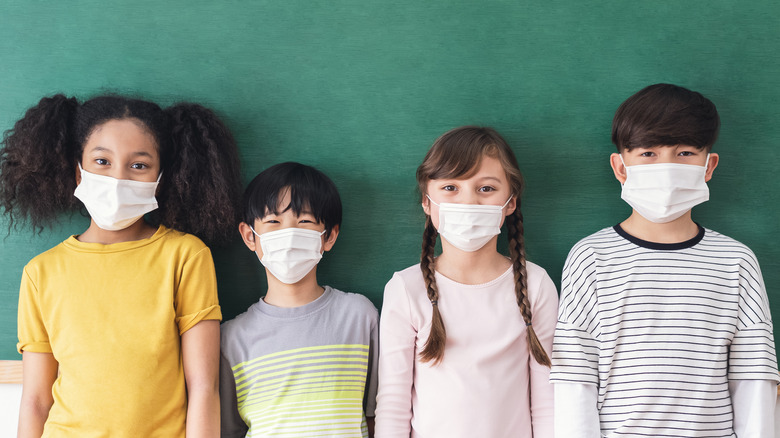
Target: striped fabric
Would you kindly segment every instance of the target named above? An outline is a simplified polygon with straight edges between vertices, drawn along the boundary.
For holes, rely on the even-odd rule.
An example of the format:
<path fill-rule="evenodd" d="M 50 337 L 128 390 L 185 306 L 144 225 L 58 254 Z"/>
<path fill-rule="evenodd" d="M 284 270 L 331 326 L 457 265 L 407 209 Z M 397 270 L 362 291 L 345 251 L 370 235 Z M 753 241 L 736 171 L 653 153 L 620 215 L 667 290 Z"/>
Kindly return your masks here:
<path fill-rule="evenodd" d="M 551 382 L 591 383 L 598 386 L 598 404 L 602 433 L 607 436 L 658 437 L 733 437 L 731 403 L 728 382 L 733 379 L 779 380 L 769 307 L 759 267 L 754 255 L 746 246 L 721 234 L 701 228 L 695 239 L 678 244 L 657 244 L 636 239 L 615 225 L 589 236 L 573 247 L 564 266 L 558 322 L 553 349 Z"/>
<path fill-rule="evenodd" d="M 357 437 L 368 436 L 363 414 L 363 397 L 368 368 L 369 345 L 329 345 L 296 349 L 265 355 L 233 367 L 239 411 L 250 427 L 251 436 L 274 437 L 324 436 Z M 362 424 L 361 430 L 355 430 L 354 424 Z"/>

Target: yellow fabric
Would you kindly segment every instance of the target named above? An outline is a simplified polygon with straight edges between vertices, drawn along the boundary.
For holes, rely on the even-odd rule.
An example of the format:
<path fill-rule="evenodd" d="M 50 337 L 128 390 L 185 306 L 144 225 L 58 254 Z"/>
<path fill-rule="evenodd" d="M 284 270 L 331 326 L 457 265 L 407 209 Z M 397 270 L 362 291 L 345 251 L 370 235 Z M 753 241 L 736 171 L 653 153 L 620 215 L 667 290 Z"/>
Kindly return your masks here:
<path fill-rule="evenodd" d="M 54 402 L 45 427 L 44 437 L 184 437 L 186 410 L 186 391 L 180 348 L 180 335 L 202 320 L 221 319 L 214 268 L 210 251 L 199 239 L 161 226 L 152 237 L 138 241 L 107 245 L 79 242 L 74 236 L 35 258 L 25 267 L 21 284 L 18 321 L 19 351 L 51 352 L 59 363 L 59 375 L 53 387 Z"/>

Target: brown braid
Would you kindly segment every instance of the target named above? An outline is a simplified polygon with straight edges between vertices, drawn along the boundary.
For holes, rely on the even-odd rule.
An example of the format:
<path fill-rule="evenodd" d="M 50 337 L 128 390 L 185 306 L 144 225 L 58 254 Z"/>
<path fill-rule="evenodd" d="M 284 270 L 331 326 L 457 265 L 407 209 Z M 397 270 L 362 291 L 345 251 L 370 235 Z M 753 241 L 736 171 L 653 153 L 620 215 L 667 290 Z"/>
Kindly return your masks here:
<path fill-rule="evenodd" d="M 432 321 L 430 333 L 423 349 L 420 353 L 420 361 L 425 362 L 432 361 L 434 365 L 438 364 L 443 358 L 446 339 L 446 332 L 438 306 L 438 290 L 435 278 L 435 270 L 434 251 L 437 238 L 437 231 L 432 222 L 430 216 L 427 216 L 425 230 L 423 236 L 421 259 L 420 265 L 426 287 L 428 297 L 432 304 Z"/>
<path fill-rule="evenodd" d="M 537 337 L 531 323 L 532 316 L 528 299 L 527 287 L 526 255 L 525 253 L 523 231 L 523 218 L 520 209 L 520 201 L 518 197 L 516 209 L 513 214 L 506 218 L 509 246 L 513 267 L 515 283 L 515 291 L 519 308 L 522 316 L 527 326 L 527 337 L 530 350 L 535 360 L 540 364 L 550 367 L 551 363 L 549 357 Z"/>

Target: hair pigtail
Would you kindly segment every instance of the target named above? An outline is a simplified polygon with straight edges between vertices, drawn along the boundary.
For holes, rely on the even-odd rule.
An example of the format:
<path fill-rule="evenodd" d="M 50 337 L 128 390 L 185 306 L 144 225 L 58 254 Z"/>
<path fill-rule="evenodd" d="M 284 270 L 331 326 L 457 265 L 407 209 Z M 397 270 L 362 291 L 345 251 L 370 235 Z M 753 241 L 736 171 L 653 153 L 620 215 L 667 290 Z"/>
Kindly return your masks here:
<path fill-rule="evenodd" d="M 236 143 L 230 131 L 214 112 L 200 105 L 188 103 L 180 103 L 164 110 L 169 117 L 171 149 L 170 157 L 163 157 L 160 221 L 163 225 L 196 235 L 209 244 L 223 243 L 232 239 L 239 220 L 239 207 L 241 203 L 241 188 L 240 167 Z"/>
<path fill-rule="evenodd" d="M 434 253 L 437 236 L 437 231 L 432 222 L 430 216 L 427 216 L 423 238 L 421 260 L 420 265 L 425 283 L 427 294 L 432 306 L 432 321 L 430 333 L 422 351 L 420 353 L 420 361 L 425 362 L 432 361 L 434 365 L 438 364 L 443 358 L 446 341 L 446 330 L 438 306 L 438 289 L 435 278 L 435 268 Z"/>
<path fill-rule="evenodd" d="M 523 231 L 523 218 L 520 209 L 520 202 L 518 197 L 516 210 L 506 219 L 509 245 L 514 274 L 516 298 L 522 317 L 526 324 L 529 349 L 535 360 L 540 364 L 550 367 L 552 363 L 535 333 L 532 324 L 532 316 L 528 299 L 527 286 L 526 258 Z"/>
<path fill-rule="evenodd" d="M 9 218 L 9 232 L 15 221 L 28 222 L 34 231 L 41 232 L 44 226 L 56 221 L 59 214 L 74 209 L 77 204 L 73 195 L 76 185 L 76 174 L 77 148 L 74 143 L 72 129 L 79 105 L 76 99 L 57 94 L 40 100 L 37 105 L 27 110 L 23 118 L 17 121 L 13 128 L 4 133 L 0 155 L 0 204 Z"/>

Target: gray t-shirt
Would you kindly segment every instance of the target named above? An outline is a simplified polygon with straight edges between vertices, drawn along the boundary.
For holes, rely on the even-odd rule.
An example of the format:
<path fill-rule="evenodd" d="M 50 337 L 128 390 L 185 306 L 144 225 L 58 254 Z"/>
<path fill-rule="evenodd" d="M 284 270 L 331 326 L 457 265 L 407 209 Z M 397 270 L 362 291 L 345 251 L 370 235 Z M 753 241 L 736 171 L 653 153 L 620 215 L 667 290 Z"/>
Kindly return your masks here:
<path fill-rule="evenodd" d="M 220 394 L 221 402 L 222 437 L 272 436 L 321 437 L 367 436 L 365 416 L 374 417 L 377 375 L 378 312 L 371 302 L 362 295 L 343 292 L 326 286 L 324 294 L 311 303 L 295 308 L 281 308 L 270 305 L 261 300 L 242 314 L 222 325 L 221 338 Z"/>

